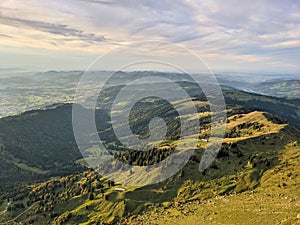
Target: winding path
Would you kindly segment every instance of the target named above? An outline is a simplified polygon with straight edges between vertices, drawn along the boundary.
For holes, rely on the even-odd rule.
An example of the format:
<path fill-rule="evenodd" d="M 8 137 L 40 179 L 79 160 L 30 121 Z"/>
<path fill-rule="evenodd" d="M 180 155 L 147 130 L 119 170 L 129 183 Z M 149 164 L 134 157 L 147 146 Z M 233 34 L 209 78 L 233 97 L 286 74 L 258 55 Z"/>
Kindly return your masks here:
<path fill-rule="evenodd" d="M 30 210 L 39 203 L 39 202 L 40 201 L 36 202 L 33 204 L 31 206 L 21 213 L 14 218 L 5 222 L 0 222 L 0 225 L 5 225 L 11 223 L 16 221 L 14 220 L 16 220 L 24 214 Z M 2 211 L 0 215 L 1 215 L 7 211 L 7 209 L 3 211 Z"/>

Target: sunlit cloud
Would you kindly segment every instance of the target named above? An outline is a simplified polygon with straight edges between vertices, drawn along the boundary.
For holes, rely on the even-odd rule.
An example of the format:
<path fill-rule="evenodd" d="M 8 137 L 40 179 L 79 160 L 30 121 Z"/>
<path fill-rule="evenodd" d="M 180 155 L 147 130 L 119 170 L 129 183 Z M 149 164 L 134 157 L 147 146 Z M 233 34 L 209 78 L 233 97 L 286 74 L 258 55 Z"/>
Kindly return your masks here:
<path fill-rule="evenodd" d="M 289 41 L 285 41 L 281 42 L 268 45 L 267 45 L 264 47 L 271 48 L 300 48 L 300 40 L 291 40 Z"/>
<path fill-rule="evenodd" d="M 191 50 L 202 57 L 207 58 L 210 64 L 217 70 L 230 69 L 227 65 L 231 65 L 236 70 L 245 70 L 254 68 L 258 70 L 274 69 L 274 71 L 299 70 L 300 66 L 295 59 L 300 53 L 294 49 L 300 47 L 300 13 L 299 2 L 290 0 L 284 1 L 245 1 L 241 2 L 236 0 L 221 1 L 217 0 L 211 1 L 138 1 L 72 0 L 61 1 L 55 0 L 49 1 L 27 0 L 29 1 L 11 0 L 0 3 L 1 16 L 0 27 L 1 31 L 0 40 L 0 48 L 10 47 L 10 56 L 20 50 L 30 56 L 32 49 L 54 55 L 65 55 L 64 60 L 54 60 L 50 63 L 46 60 L 40 64 L 43 69 L 64 68 L 64 65 L 71 65 L 75 55 L 82 58 L 82 63 L 73 64 L 78 69 L 86 67 L 87 60 L 99 55 L 104 54 L 120 45 L 137 41 L 152 40 L 158 40 L 175 43 Z M 30 67 L 30 61 L 27 56 L 26 65 L 22 65 L 22 58 L 18 61 L 22 67 Z M 174 53 L 162 51 L 161 54 L 169 55 Z M 147 55 L 147 47 L 141 53 Z M 12 64 L 12 60 L 5 63 Z"/>

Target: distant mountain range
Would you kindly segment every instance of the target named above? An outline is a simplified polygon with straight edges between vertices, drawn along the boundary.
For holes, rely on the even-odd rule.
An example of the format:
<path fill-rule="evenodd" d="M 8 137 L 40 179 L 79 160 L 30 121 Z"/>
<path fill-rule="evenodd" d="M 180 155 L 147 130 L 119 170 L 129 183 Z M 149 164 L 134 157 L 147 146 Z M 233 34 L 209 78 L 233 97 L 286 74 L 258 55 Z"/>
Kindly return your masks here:
<path fill-rule="evenodd" d="M 300 80 L 270 80 L 272 81 L 267 81 L 256 84 L 251 87 L 250 90 L 254 92 L 263 94 L 268 95 L 280 97 L 289 97 L 300 98 Z"/>
<path fill-rule="evenodd" d="M 251 76 L 247 76 L 242 79 L 232 76 L 227 76 L 218 74 L 217 77 L 220 84 L 228 86 L 237 89 L 260 94 L 277 97 L 300 98 L 300 76 L 298 80 L 297 77 L 286 77 L 278 78 L 277 76 L 268 78 L 264 77 L 263 79 L 257 79 L 256 75 Z"/>
<path fill-rule="evenodd" d="M 11 76 L 0 77 L 0 93 L 1 97 L 0 108 L 0 117 L 17 114 L 26 111 L 43 107 L 49 105 L 59 103 L 72 103 L 78 83 L 85 71 L 49 71 L 44 73 L 24 74 L 15 74 Z M 249 92 L 278 97 L 299 98 L 299 78 L 295 75 L 263 75 L 257 74 L 219 73 L 215 75 L 221 85 Z M 162 76 L 168 79 L 180 81 L 192 81 L 187 75 L 175 73 L 165 73 L 149 71 L 142 72 L 117 72 L 116 79 L 111 80 L 111 85 L 121 85 L 128 81 L 128 77 L 138 78 L 142 75 L 148 74 L 153 76 L 158 75 Z M 103 83 L 112 72 L 108 71 L 93 71 L 87 72 L 88 76 L 94 76 Z M 205 83 L 205 77 L 210 75 L 201 74 L 201 80 Z M 86 88 L 94 88 L 93 84 L 85 84 L 90 86 Z"/>

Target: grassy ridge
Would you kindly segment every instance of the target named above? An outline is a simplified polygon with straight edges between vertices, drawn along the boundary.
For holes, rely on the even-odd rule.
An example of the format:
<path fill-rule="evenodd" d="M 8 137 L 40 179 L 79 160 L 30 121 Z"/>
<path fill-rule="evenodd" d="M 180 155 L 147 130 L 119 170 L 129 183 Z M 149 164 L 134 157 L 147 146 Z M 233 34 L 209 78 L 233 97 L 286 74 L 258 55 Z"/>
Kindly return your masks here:
<path fill-rule="evenodd" d="M 255 141 L 247 139 L 247 145 L 242 145 L 239 147 L 243 153 L 248 152 L 253 152 L 258 159 L 264 155 L 270 160 L 270 165 L 264 169 L 262 165 L 254 164 L 253 160 L 243 164 L 244 169 L 236 174 L 229 173 L 223 170 L 218 173 L 220 177 L 213 180 L 209 179 L 205 182 L 190 179 L 178 190 L 178 194 L 174 201 L 156 208 L 148 211 L 143 214 L 129 217 L 123 220 L 120 224 L 203 224 L 211 223 L 214 224 L 299 224 L 300 203 L 300 189 L 299 191 L 300 179 L 298 172 L 300 169 L 300 162 L 299 131 L 289 127 L 284 127 L 278 133 L 274 132 L 262 145 L 256 137 Z M 234 158 L 230 158 L 231 165 L 235 162 Z M 209 176 L 214 175 L 208 171 Z M 275 145 L 271 144 L 276 141 Z"/>
<path fill-rule="evenodd" d="M 233 115 L 228 120 L 227 134 L 239 134 L 234 137 L 229 137 L 225 139 L 223 146 L 215 161 L 204 173 L 200 173 L 197 166 L 203 150 L 198 149 L 184 169 L 171 178 L 161 183 L 140 188 L 126 187 L 124 192 L 116 191 L 115 188 L 123 187 L 106 180 L 93 171 L 49 181 L 38 185 L 34 185 L 23 191 L 23 195 L 18 190 L 19 196 L 14 197 L 13 208 L 6 214 L 6 218 L 10 218 L 25 209 L 18 207 L 22 202 L 26 208 L 38 201 L 39 204 L 17 220 L 24 223 L 39 224 L 154 224 L 170 224 L 175 222 L 179 224 L 203 224 L 211 222 L 217 224 L 240 224 L 240 220 L 247 224 L 275 224 L 283 221 L 288 224 L 295 219 L 299 210 L 299 191 L 297 187 L 300 183 L 298 174 L 300 154 L 299 150 L 300 133 L 298 129 L 291 127 L 269 114 L 254 111 L 249 113 Z"/>

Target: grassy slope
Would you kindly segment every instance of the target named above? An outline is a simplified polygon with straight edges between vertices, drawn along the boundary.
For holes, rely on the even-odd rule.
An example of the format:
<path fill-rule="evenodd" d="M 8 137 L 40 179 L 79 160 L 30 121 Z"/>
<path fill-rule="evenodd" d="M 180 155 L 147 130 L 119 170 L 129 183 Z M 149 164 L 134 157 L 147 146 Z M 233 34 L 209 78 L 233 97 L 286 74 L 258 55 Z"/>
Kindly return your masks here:
<path fill-rule="evenodd" d="M 161 207 L 138 216 L 127 219 L 123 224 L 188 224 L 250 224 L 300 224 L 300 219 L 296 219 L 300 212 L 300 189 L 299 191 L 300 179 L 298 172 L 300 169 L 300 147 L 290 143 L 280 153 L 280 163 L 273 168 L 265 172 L 260 181 L 260 186 L 256 189 L 238 194 L 231 194 L 224 196 L 220 196 L 216 195 L 214 198 L 210 198 L 203 200 L 198 199 L 187 203 L 176 206 L 173 204 L 167 207 Z"/>
<path fill-rule="evenodd" d="M 236 104 L 255 109 L 268 112 L 286 119 L 288 123 L 300 128 L 300 100 L 296 98 L 295 99 L 279 98 L 267 96 L 256 94 L 252 94 L 245 92 L 237 90 L 224 90 L 223 92 L 227 104 Z"/>
<path fill-rule="evenodd" d="M 222 224 L 247 224 L 274 224 L 284 221 L 288 224 L 293 222 L 300 210 L 300 192 L 297 188 L 300 183 L 300 177 L 296 174 L 299 169 L 300 149 L 296 141 L 300 141 L 300 131 L 267 114 L 260 112 L 251 112 L 251 113 L 230 117 L 227 132 L 242 124 L 249 124 L 258 123 L 264 126 L 240 128 L 240 136 L 224 139 L 228 146 L 235 142 L 238 147 L 224 148 L 224 152 L 228 151 L 228 156 L 224 154 L 219 156 L 205 174 L 199 173 L 197 159 L 201 157 L 201 150 L 197 151 L 196 155 L 185 168 L 173 177 L 162 183 L 141 188 L 126 187 L 126 192 L 118 192 L 113 189 L 120 186 L 108 186 L 107 181 L 103 181 L 103 187 L 93 189 L 93 200 L 88 197 L 89 191 L 82 188 L 82 192 L 69 198 L 66 202 L 62 201 L 55 202 L 53 210 L 43 211 L 39 205 L 32 209 L 29 214 L 19 218 L 20 221 L 38 224 L 47 224 L 51 222 L 55 224 L 79 224 L 114 223 L 122 217 L 121 224 L 170 224 L 175 222 L 179 224 L 203 224 L 207 223 Z M 81 175 L 76 182 L 79 186 L 84 187 L 83 183 L 94 183 L 95 179 L 92 172 Z M 62 193 L 72 193 L 72 184 L 68 187 L 57 188 L 54 196 L 66 196 Z M 35 186 L 35 189 L 44 190 L 45 184 Z M 243 155 L 236 155 L 237 150 L 241 151 Z M 11 213 L 10 217 L 15 216 L 17 211 Z M 48 217 L 55 212 L 54 217 Z M 35 210 L 41 210 L 38 214 Z M 146 210 L 143 214 L 139 213 Z"/>
<path fill-rule="evenodd" d="M 297 172 L 300 171 L 300 148 L 297 142 L 300 138 L 299 131 L 284 124 L 272 124 L 261 112 L 253 112 L 235 120 L 229 124 L 228 129 L 245 122 L 257 121 L 265 125 L 262 129 L 257 132 L 252 132 L 251 138 L 245 131 L 245 136 L 237 138 L 228 138 L 224 141 L 231 142 L 243 142 L 247 141 L 247 145 L 241 145 L 239 148 L 243 153 L 252 151 L 254 154 L 267 156 L 271 162 L 270 167 L 265 170 L 261 170 L 261 177 L 254 171 L 259 169 L 259 165 L 253 169 L 249 163 L 244 165 L 244 170 L 235 175 L 226 175 L 226 170 L 218 173 L 226 176 L 205 182 L 199 181 L 189 181 L 179 189 L 179 193 L 177 197 L 177 202 L 168 204 L 149 211 L 137 216 L 133 216 L 123 220 L 120 224 L 218 224 L 300 224 L 300 219 L 297 219 L 297 215 L 300 214 L 300 192 L 299 188 L 300 182 L 300 177 Z M 259 139 L 262 135 L 267 136 L 269 134 L 268 139 L 264 139 L 264 145 Z M 245 191 L 239 193 L 241 184 Z M 223 192 L 224 187 L 232 187 Z M 184 193 L 181 198 L 180 191 Z M 235 161 L 232 157 L 230 161 Z M 202 187 L 200 191 L 196 189 Z M 231 186 L 229 180 L 233 183 Z M 254 181 L 254 185 L 250 184 Z M 229 171 L 231 166 L 228 166 Z M 258 176 L 257 181 L 255 176 Z"/>

